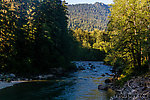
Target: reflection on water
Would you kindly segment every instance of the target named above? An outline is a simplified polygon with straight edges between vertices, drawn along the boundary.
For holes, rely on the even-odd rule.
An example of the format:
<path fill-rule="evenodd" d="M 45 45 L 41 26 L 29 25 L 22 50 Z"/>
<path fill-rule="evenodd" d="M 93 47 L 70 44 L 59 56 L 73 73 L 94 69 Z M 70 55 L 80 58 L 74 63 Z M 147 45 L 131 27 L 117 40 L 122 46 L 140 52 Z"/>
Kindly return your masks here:
<path fill-rule="evenodd" d="M 107 78 L 109 78 L 109 76 L 101 77 L 101 74 L 106 73 L 112 73 L 109 71 L 111 68 L 112 67 L 103 65 L 99 62 L 89 62 L 97 68 L 93 69 L 88 68 L 89 66 L 88 62 L 76 62 L 76 64 L 77 66 L 84 65 L 85 69 L 86 70 L 81 70 L 70 74 L 70 77 L 63 77 L 59 79 L 55 80 L 50 80 L 46 82 L 36 82 L 24 83 L 18 84 L 13 87 L 5 88 L 7 89 L 2 89 L 0 92 L 0 100 L 109 100 L 110 96 L 114 95 L 112 90 L 104 91 L 99 91 L 97 87 L 98 87 L 99 84 L 104 84 L 104 80 Z"/>

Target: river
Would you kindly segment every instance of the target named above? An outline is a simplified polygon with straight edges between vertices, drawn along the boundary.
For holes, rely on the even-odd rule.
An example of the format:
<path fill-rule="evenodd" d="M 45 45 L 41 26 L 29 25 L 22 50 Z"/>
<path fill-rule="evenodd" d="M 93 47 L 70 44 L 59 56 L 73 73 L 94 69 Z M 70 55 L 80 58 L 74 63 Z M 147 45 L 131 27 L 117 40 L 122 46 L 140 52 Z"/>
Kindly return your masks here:
<path fill-rule="evenodd" d="M 102 62 L 94 61 L 88 62 L 90 61 L 77 61 L 73 63 L 75 63 L 78 68 L 78 66 L 82 66 L 86 69 L 84 70 L 80 70 L 76 72 L 71 73 L 66 77 L 62 77 L 57 79 L 45 81 L 43 82 L 29 82 L 25 83 L 17 84 L 12 87 L 5 88 L 1 90 L 0 91 L 0 100 L 109 100 L 109 98 L 113 95 L 113 91 L 109 90 L 108 91 L 98 90 L 98 86 L 99 84 L 103 84 L 104 86 L 104 80 L 110 77 L 111 76 L 106 76 L 102 77 L 101 75 L 105 73 L 111 73 L 110 71 L 112 67 L 110 66 L 103 65 L 103 63 Z M 90 69 L 89 64 L 89 63 L 95 67 L 96 68 Z"/>

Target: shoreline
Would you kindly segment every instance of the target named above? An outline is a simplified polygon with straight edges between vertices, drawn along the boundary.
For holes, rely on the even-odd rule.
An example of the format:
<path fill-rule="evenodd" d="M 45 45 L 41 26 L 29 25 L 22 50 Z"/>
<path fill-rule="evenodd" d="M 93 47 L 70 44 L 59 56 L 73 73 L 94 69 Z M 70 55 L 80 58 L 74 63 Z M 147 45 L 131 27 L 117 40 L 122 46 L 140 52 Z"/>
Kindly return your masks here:
<path fill-rule="evenodd" d="M 115 96 L 111 97 L 111 99 L 109 100 L 119 100 L 128 99 L 133 100 L 131 99 L 136 100 L 144 100 L 142 99 L 146 100 L 150 100 L 147 98 L 150 98 L 150 75 L 146 76 L 142 76 L 132 77 L 133 78 L 129 80 L 122 86 L 124 87 L 116 86 L 118 87 L 114 87 L 114 91 L 116 92 Z"/>
<path fill-rule="evenodd" d="M 17 81 L 5 82 L 0 81 L 0 90 L 8 87 L 14 86 L 16 84 L 22 83 L 26 81 Z"/>
<path fill-rule="evenodd" d="M 21 80 L 23 81 L 14 81 L 8 82 L 4 81 L 0 81 L 0 90 L 5 88 L 13 86 L 17 84 L 28 82 L 45 82 L 49 80 L 33 80 L 29 81 L 31 80 L 27 81 Z"/>
<path fill-rule="evenodd" d="M 59 76 L 67 75 L 63 73 L 66 72 L 68 73 L 68 71 L 64 71 L 60 68 L 58 69 L 53 69 L 53 72 L 55 73 L 47 74 L 43 74 L 35 76 L 31 76 L 30 78 L 28 77 L 29 78 L 22 76 L 17 76 L 14 74 L 13 73 L 9 74 L 0 73 L 0 90 L 8 87 L 15 86 L 13 85 L 27 82 L 45 82 L 50 80 L 53 79 L 59 78 Z"/>

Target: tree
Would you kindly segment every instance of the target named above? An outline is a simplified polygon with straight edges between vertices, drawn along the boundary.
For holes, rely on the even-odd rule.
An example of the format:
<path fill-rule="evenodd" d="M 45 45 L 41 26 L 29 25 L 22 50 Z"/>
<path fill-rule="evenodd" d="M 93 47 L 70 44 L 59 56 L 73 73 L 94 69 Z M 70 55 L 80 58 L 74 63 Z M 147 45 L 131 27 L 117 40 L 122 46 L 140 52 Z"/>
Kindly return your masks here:
<path fill-rule="evenodd" d="M 61 67 L 65 69 L 65 68 L 70 67 L 70 58 L 72 57 L 71 52 L 72 49 L 71 46 L 74 45 L 73 38 L 67 28 L 67 12 L 65 4 L 60 1 L 62 0 L 18 0 L 14 1 L 10 1 L 12 2 L 5 1 L 1 1 L 0 4 L 0 14 L 0 22 L 1 20 L 0 29 L 0 67 L 3 71 L 17 73 L 17 74 L 22 73 L 27 73 L 27 72 L 31 74 L 38 73 L 48 72 L 51 68 L 56 67 L 54 68 Z"/>
<path fill-rule="evenodd" d="M 123 69 L 126 69 L 125 72 L 125 73 L 129 73 L 127 69 L 136 69 L 134 70 L 140 71 L 144 63 L 143 62 L 145 61 L 144 58 L 149 56 L 148 55 L 148 49 L 149 47 L 148 42 L 149 35 L 148 37 L 149 25 L 149 17 L 150 19 L 149 9 L 148 4 L 149 6 L 149 1 L 147 0 L 114 0 L 114 4 L 112 5 L 111 12 L 110 21 L 108 27 L 108 31 L 110 32 L 111 40 L 111 44 L 112 46 L 110 55 L 108 55 L 108 58 L 112 57 L 112 64 L 115 65 L 115 63 L 118 63 L 118 59 L 120 59 L 120 66 L 124 65 Z M 143 53 L 145 52 L 147 52 L 146 54 Z M 148 47 L 146 49 L 145 46 Z"/>

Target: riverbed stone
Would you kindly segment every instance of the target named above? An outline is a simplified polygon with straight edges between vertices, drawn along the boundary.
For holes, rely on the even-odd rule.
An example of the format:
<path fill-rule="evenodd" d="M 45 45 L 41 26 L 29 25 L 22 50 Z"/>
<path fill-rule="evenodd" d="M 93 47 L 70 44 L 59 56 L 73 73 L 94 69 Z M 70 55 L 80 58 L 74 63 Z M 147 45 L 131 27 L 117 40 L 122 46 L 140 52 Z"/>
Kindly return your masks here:
<path fill-rule="evenodd" d="M 105 83 L 111 83 L 112 81 L 112 79 L 107 79 L 106 78 Z"/>
<path fill-rule="evenodd" d="M 116 100 L 117 97 L 117 100 L 150 100 L 150 89 L 148 85 L 145 85 L 145 83 L 150 83 L 149 78 L 150 80 L 150 77 L 145 77 L 139 76 L 137 77 L 132 79 L 126 82 L 123 87 L 119 90 L 114 89 L 116 90 L 116 95 L 109 100 Z"/>
<path fill-rule="evenodd" d="M 104 74 L 100 75 L 104 77 L 106 75 Z"/>
<path fill-rule="evenodd" d="M 114 74 L 109 74 L 109 76 L 114 76 Z"/>
<path fill-rule="evenodd" d="M 80 70 L 84 70 L 86 69 L 82 66 L 79 66 L 78 69 Z"/>
<path fill-rule="evenodd" d="M 15 77 L 17 76 L 14 74 L 10 74 L 9 76 L 14 78 Z"/>
<path fill-rule="evenodd" d="M 108 87 L 103 85 L 98 85 L 98 89 L 101 90 L 108 90 Z"/>

